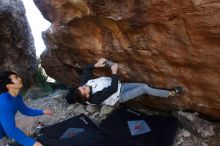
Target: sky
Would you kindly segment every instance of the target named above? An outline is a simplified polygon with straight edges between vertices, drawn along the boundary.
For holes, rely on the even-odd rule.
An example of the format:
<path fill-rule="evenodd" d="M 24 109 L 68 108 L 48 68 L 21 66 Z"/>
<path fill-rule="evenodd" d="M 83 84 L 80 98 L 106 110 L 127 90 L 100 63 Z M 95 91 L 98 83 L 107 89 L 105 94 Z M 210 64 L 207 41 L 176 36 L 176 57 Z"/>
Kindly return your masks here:
<path fill-rule="evenodd" d="M 41 36 L 42 31 L 44 31 L 48 29 L 51 24 L 51 23 L 44 18 L 41 14 L 37 7 L 35 5 L 33 1 L 34 0 L 22 0 L 26 10 L 26 14 L 29 24 L 31 28 L 32 34 L 33 35 L 35 44 L 36 52 L 37 57 L 40 57 L 40 54 L 44 51 L 46 47 Z M 55 80 L 49 77 L 48 76 L 47 81 L 51 82 L 55 82 Z"/>
<path fill-rule="evenodd" d="M 26 14 L 29 24 L 31 28 L 33 37 L 34 37 L 36 52 L 37 57 L 41 56 L 40 55 L 46 47 L 45 46 L 43 40 L 41 36 L 41 32 L 46 30 L 50 25 L 51 23 L 45 19 L 44 18 L 41 14 L 37 7 L 35 5 L 33 1 L 34 0 L 22 0 L 26 10 Z"/>

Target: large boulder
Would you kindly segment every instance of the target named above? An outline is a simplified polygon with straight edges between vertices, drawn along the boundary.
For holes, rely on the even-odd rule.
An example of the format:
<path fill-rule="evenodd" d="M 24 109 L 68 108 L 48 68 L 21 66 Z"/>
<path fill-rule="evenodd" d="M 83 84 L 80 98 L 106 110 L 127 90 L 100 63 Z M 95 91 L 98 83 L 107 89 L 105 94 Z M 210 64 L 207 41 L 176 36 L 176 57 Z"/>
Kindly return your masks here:
<path fill-rule="evenodd" d="M 0 56 L 0 71 L 13 71 L 19 74 L 23 78 L 24 84 L 25 87 L 29 87 L 32 83 L 33 81 L 33 77 L 35 73 L 37 68 L 36 61 L 36 56 L 33 37 L 31 33 L 31 30 L 28 23 L 27 19 L 25 15 L 25 9 L 21 0 L 0 0 Z"/>
<path fill-rule="evenodd" d="M 220 119 L 220 100 L 219 96 L 220 84 L 220 72 L 219 68 L 220 60 L 220 4 L 218 0 L 186 0 L 182 1 L 172 0 L 138 0 L 140 1 L 132 0 L 106 0 L 102 1 L 98 0 L 79 0 L 75 1 L 65 0 L 33 0 L 45 18 L 52 23 L 51 27 L 42 34 L 47 47 L 41 56 L 42 64 L 48 75 L 61 82 L 74 86 L 78 85 L 83 66 L 87 63 L 94 62 L 101 57 L 105 57 L 120 63 L 120 73 L 124 81 L 141 82 L 146 82 L 152 86 L 170 88 L 178 85 L 184 87 L 184 95 L 180 98 L 169 98 L 169 100 L 163 100 L 152 98 L 145 98 L 138 103 L 164 110 L 179 109 L 188 109 L 209 115 Z M 96 76 L 102 73 L 96 72 Z"/>

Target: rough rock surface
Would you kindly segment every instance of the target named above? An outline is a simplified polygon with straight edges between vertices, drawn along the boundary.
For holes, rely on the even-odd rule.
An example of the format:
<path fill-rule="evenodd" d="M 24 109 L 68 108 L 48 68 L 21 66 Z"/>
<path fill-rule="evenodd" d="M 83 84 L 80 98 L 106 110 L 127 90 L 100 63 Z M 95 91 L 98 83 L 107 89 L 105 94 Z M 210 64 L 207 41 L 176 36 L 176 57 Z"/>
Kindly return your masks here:
<path fill-rule="evenodd" d="M 201 119 L 195 114 L 184 113 L 184 112 L 179 111 L 177 112 L 173 112 L 175 117 L 177 117 L 183 124 L 183 125 L 187 126 L 185 128 L 191 129 L 194 133 L 203 138 L 205 138 L 210 137 L 215 135 L 213 124 L 207 121 Z"/>
<path fill-rule="evenodd" d="M 163 110 L 180 109 L 188 109 L 209 115 L 220 119 L 220 97 L 219 99 L 220 82 L 220 4 L 219 0 L 186 0 L 182 1 L 174 0 L 117 0 L 74 0 L 76 1 L 69 0 L 33 0 L 45 18 L 52 23 L 51 27 L 42 34 L 47 47 L 41 56 L 42 64 L 48 75 L 61 82 L 71 85 L 78 85 L 79 79 L 83 64 L 94 62 L 101 57 L 109 58 L 116 62 L 120 62 L 120 73 L 124 81 L 142 82 L 146 82 L 152 86 L 170 88 L 178 85 L 184 87 L 185 93 L 182 98 L 175 98 L 168 100 L 155 100 L 155 98 L 143 99 L 142 104 Z M 102 73 L 97 71 L 96 76 Z"/>
<path fill-rule="evenodd" d="M 68 91 L 62 90 L 57 90 L 56 92 L 44 98 L 29 101 L 27 104 L 34 108 L 47 109 L 51 109 L 55 113 L 51 116 L 41 116 L 33 118 L 33 117 L 28 118 L 23 116 L 19 114 L 17 116 L 17 125 L 27 133 L 32 133 L 34 127 L 36 127 L 36 123 L 40 121 L 41 122 L 48 126 L 65 120 L 80 114 L 78 109 L 84 107 L 82 113 L 86 115 L 97 125 L 111 113 L 113 109 L 117 109 L 119 107 L 110 108 L 106 106 L 101 107 L 99 106 L 90 106 L 92 105 L 83 106 L 77 103 L 71 105 L 67 104 L 64 97 Z M 200 123 L 204 122 L 205 124 L 209 121 L 206 121 L 197 117 L 196 120 L 192 120 L 190 124 L 190 122 L 181 121 L 183 129 L 180 129 L 177 134 L 173 146 L 219 146 L 220 140 L 220 126 L 219 122 L 217 123 L 209 122 L 210 126 L 214 127 L 215 135 L 210 137 L 211 136 L 202 138 L 196 134 L 194 134 L 195 129 L 193 129 L 195 124 L 196 126 L 199 119 Z M 131 107 L 148 115 L 163 115 L 168 113 L 163 113 L 156 111 L 149 110 L 145 108 L 135 107 Z M 184 116 L 191 117 L 191 114 L 184 112 Z M 203 129 L 204 134 L 210 131 L 207 129 Z M 183 112 L 181 112 L 180 116 L 183 116 Z M 186 130 L 185 127 L 189 127 Z M 180 119 L 181 120 L 184 118 Z"/>
<path fill-rule="evenodd" d="M 23 79 L 25 87 L 28 87 L 33 81 L 33 77 L 35 73 L 37 67 L 36 64 L 36 57 L 33 36 L 32 38 L 31 30 L 28 23 L 27 19 L 25 15 L 25 10 L 23 4 L 21 0 L 0 0 L 0 56 L 0 72 L 3 71 L 8 70 L 13 71 L 19 74 Z"/>

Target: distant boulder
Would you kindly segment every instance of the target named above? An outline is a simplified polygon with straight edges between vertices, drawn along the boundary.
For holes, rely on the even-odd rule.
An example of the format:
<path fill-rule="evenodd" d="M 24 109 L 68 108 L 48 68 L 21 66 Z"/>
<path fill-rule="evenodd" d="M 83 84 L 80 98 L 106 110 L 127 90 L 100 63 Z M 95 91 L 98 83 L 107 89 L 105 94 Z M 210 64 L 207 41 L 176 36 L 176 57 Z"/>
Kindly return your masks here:
<path fill-rule="evenodd" d="M 10 0 L 4 1 L 6 0 L 1 0 L 0 3 L 0 59 L 0 72 L 3 71 L 13 71 L 20 75 L 22 77 L 24 84 L 24 88 L 28 87 L 33 83 L 34 77 L 37 67 L 36 60 L 36 56 L 33 37 L 31 33 L 31 30 L 28 23 L 27 19 L 25 15 L 25 9 L 21 0 Z"/>

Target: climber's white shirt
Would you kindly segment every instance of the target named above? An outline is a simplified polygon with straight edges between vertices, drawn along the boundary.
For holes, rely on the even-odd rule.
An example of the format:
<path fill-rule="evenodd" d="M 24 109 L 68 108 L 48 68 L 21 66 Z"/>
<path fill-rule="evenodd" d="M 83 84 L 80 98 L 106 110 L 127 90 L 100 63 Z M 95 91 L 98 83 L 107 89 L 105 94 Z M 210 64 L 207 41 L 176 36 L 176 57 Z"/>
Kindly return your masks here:
<path fill-rule="evenodd" d="M 109 77 L 100 77 L 100 78 L 89 80 L 87 80 L 89 81 L 85 84 L 92 87 L 92 94 L 97 93 L 95 92 L 101 91 L 105 88 L 111 85 L 112 79 Z M 121 88 L 121 84 L 119 81 L 118 86 L 118 90 L 114 93 L 108 98 L 104 101 L 103 100 L 102 104 L 113 106 L 119 99 L 119 96 Z"/>

